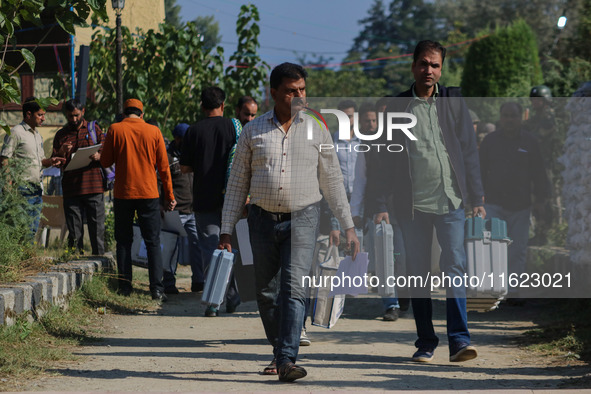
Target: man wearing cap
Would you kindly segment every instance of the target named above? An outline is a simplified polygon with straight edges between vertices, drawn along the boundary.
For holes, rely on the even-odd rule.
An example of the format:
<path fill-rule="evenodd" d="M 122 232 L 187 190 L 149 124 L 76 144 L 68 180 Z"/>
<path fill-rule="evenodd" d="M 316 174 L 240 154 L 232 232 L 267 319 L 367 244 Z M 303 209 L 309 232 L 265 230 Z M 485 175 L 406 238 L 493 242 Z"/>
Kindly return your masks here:
<path fill-rule="evenodd" d="M 174 195 L 177 202 L 175 209 L 179 212 L 179 216 L 187 235 L 180 240 L 179 256 L 178 261 L 189 263 L 191 267 L 192 273 L 191 288 L 193 292 L 203 288 L 204 280 L 203 263 L 195 219 L 192 209 L 193 194 L 192 190 L 193 178 L 193 173 L 182 173 L 180 168 L 181 146 L 185 135 L 190 126 L 185 123 L 180 123 L 172 130 L 173 139 L 167 150 L 170 167 Z M 171 267 L 164 267 L 164 274 L 163 281 L 165 294 L 178 294 L 175 275 L 177 266 L 177 261 L 173 261 Z M 161 202 L 164 203 L 164 195 L 161 193 Z"/>
<path fill-rule="evenodd" d="M 112 124 L 107 132 L 100 160 L 102 167 L 117 165 L 114 188 L 115 237 L 117 244 L 116 254 L 119 277 L 119 292 L 127 297 L 132 291 L 132 277 L 131 248 L 133 240 L 133 220 L 137 211 L 139 227 L 146 246 L 148 261 L 150 289 L 153 300 L 166 301 L 162 280 L 163 274 L 162 257 L 160 243 L 161 218 L 157 178 L 155 167 L 157 167 L 162 183 L 165 210 L 174 210 L 176 203 L 172 186 L 170 170 L 164 142 L 160 130 L 155 126 L 147 124 L 143 119 L 143 103 L 136 99 L 128 99 L 124 104 L 124 118 L 121 122 Z"/>

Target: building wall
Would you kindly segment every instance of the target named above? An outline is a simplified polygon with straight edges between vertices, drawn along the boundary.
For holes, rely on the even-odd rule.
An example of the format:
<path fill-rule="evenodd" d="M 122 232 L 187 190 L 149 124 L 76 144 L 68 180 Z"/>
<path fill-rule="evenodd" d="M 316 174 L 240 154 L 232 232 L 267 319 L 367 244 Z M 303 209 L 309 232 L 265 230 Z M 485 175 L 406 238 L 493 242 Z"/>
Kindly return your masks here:
<path fill-rule="evenodd" d="M 127 27 L 134 33 L 138 28 L 144 31 L 151 29 L 157 29 L 159 25 L 164 22 L 165 16 L 164 0 L 126 0 L 124 8 L 121 15 L 122 21 L 122 25 Z M 45 126 L 38 129 L 43 138 L 46 154 L 50 154 L 52 141 L 55 134 L 66 122 L 65 116 L 59 111 L 48 111 L 46 115 Z M 39 97 L 46 97 L 51 94 L 50 89 L 51 79 L 44 75 L 35 75 L 34 85 L 35 95 Z M 92 34 L 96 28 L 89 27 L 87 28 L 76 28 L 76 56 L 78 52 L 79 45 L 90 45 Z M 4 120 L 11 126 L 22 122 L 22 112 L 19 110 L 5 110 L 0 112 L 0 118 Z M 109 17 L 108 27 L 115 28 L 116 18 L 115 12 L 111 6 L 111 2 L 107 0 L 107 13 Z M 4 132 L 0 129 L 0 147 L 4 138 Z M 69 64 L 64 64 L 64 67 L 69 71 Z"/>
<path fill-rule="evenodd" d="M 122 22 L 122 26 L 129 28 L 131 32 L 135 32 L 138 28 L 144 31 L 158 28 L 159 24 L 163 23 L 165 18 L 165 11 L 164 0 L 126 0 L 124 8 L 121 15 Z M 77 52 L 80 45 L 89 45 L 95 29 L 91 27 L 87 28 L 76 28 L 76 36 Z M 107 11 L 109 18 L 108 27 L 115 28 L 116 22 L 116 16 L 115 12 L 111 6 L 111 2 L 107 1 Z"/>

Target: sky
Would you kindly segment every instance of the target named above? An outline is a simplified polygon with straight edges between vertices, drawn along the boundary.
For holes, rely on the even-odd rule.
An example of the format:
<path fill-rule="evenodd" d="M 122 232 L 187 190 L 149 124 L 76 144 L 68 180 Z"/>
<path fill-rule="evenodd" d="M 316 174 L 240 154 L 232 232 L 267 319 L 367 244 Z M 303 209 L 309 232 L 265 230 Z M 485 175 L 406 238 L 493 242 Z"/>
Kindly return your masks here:
<path fill-rule="evenodd" d="M 298 52 L 299 56 L 305 55 L 310 62 L 313 58 L 313 54 L 323 55 L 327 60 L 332 58 L 331 63 L 338 63 L 345 57 L 360 29 L 358 21 L 364 18 L 373 1 L 369 0 L 301 0 L 294 2 L 283 0 L 253 0 L 261 15 L 259 24 L 261 31 L 259 37 L 261 58 L 272 67 L 286 61 L 296 62 L 297 58 L 293 51 Z M 192 20 L 199 16 L 214 15 L 219 24 L 226 61 L 237 47 L 236 22 L 240 7 L 247 1 L 233 0 L 177 0 L 176 4 L 181 6 L 181 17 L 184 22 Z"/>

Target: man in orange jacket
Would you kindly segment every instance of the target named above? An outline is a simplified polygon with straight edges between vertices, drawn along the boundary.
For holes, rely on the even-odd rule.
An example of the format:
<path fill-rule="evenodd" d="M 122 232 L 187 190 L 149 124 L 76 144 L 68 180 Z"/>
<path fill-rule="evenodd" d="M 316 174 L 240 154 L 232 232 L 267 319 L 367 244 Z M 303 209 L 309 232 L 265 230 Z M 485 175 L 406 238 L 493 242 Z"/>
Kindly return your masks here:
<path fill-rule="evenodd" d="M 117 243 L 116 252 L 119 277 L 119 293 L 128 296 L 132 291 L 132 275 L 131 250 L 133 239 L 133 220 L 137 211 L 139 227 L 146 246 L 148 261 L 150 289 L 153 300 L 166 301 L 162 282 L 163 270 L 160 242 L 160 234 L 161 224 L 159 194 L 157 182 L 156 166 L 162 181 L 166 210 L 173 210 L 176 205 L 172 187 L 171 177 L 165 144 L 161 132 L 157 127 L 143 121 L 143 104 L 138 99 L 128 99 L 124 105 L 124 119 L 120 122 L 111 125 L 107 133 L 100 160 L 102 166 L 107 167 L 116 164 L 114 192 L 115 238 Z"/>

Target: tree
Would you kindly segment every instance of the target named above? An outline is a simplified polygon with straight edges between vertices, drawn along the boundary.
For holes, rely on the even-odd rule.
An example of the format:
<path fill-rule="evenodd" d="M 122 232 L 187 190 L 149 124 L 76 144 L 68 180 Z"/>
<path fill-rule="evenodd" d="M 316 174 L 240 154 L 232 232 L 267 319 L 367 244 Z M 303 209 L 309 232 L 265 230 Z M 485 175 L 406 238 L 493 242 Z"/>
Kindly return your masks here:
<path fill-rule="evenodd" d="M 126 27 L 122 29 L 123 40 L 122 49 L 124 61 L 123 80 L 125 97 L 136 97 L 144 103 L 146 110 L 146 117 L 156 120 L 163 131 L 170 132 L 178 122 L 195 122 L 199 114 L 199 92 L 206 86 L 216 83 L 223 71 L 223 59 L 220 51 L 216 57 L 203 49 L 203 44 L 193 23 L 188 23 L 181 29 L 176 29 L 173 25 L 163 24 L 156 30 L 150 30 L 140 35 L 132 35 Z M 106 33 L 99 29 L 94 35 L 90 50 L 89 83 L 95 91 L 96 101 L 87 103 L 87 111 L 89 118 L 99 119 L 108 125 L 112 121 L 116 113 L 116 101 L 114 84 L 116 68 L 113 53 L 115 46 L 116 31 L 112 30 Z"/>
<path fill-rule="evenodd" d="M 219 25 L 212 14 L 211 16 L 198 16 L 193 22 L 195 25 L 198 33 L 203 39 L 204 48 L 209 50 L 213 49 L 217 47 L 221 41 L 221 37 L 219 34 Z"/>
<path fill-rule="evenodd" d="M 266 78 L 267 65 L 261 62 L 258 53 L 258 10 L 253 6 L 243 6 L 237 24 L 240 36 L 238 49 L 230 59 L 240 67 L 229 67 L 224 71 L 223 48 L 208 49 L 196 25 L 190 22 L 178 29 L 173 24 L 161 24 L 158 29 L 132 35 L 127 28 L 122 28 L 123 79 L 125 96 L 141 99 L 145 106 L 146 117 L 156 120 L 164 134 L 170 138 L 173 127 L 180 122 L 194 123 L 200 118 L 200 93 L 206 86 L 217 85 L 224 89 L 228 98 L 228 113 L 233 112 L 231 103 L 241 95 L 247 94 L 260 98 L 261 94 L 259 87 Z M 89 83 L 95 94 L 95 99 L 88 102 L 86 107 L 87 117 L 99 120 L 105 124 L 111 123 L 116 114 L 115 83 L 115 59 L 113 55 L 116 35 L 114 30 L 98 30 L 94 35 L 90 50 Z M 54 84 L 54 88 L 63 88 L 59 82 Z"/>
<path fill-rule="evenodd" d="M 367 75 L 374 78 L 382 78 L 386 80 L 386 87 L 391 94 L 406 90 L 412 82 L 412 76 L 409 71 L 411 59 L 398 56 L 411 53 L 419 40 L 426 38 L 436 39 L 442 36 L 440 19 L 437 13 L 437 8 L 433 2 L 424 0 L 392 0 L 386 8 L 383 0 L 374 0 L 367 17 L 359 21 L 363 28 L 355 40 L 345 61 L 376 59 L 380 60 L 364 63 L 363 68 Z"/>
<path fill-rule="evenodd" d="M 261 85 L 266 80 L 268 71 L 270 68 L 266 62 L 262 61 L 258 52 L 260 45 L 258 38 L 260 29 L 257 23 L 260 19 L 257 7 L 252 4 L 241 6 L 240 12 L 236 24 L 236 32 L 238 36 L 238 48 L 230 58 L 235 64 L 226 69 L 226 75 L 224 79 L 224 88 L 231 104 L 230 109 L 232 109 L 240 96 L 249 95 L 257 99 L 262 98 Z"/>
<path fill-rule="evenodd" d="M 31 70 L 34 70 L 36 61 L 34 54 L 36 48 L 31 51 L 24 49 L 17 50 L 12 48 L 18 44 L 14 32 L 26 24 L 33 24 L 37 26 L 42 26 L 41 17 L 42 12 L 51 14 L 58 24 L 60 28 L 71 34 L 75 34 L 75 26 L 87 26 L 86 20 L 92 13 L 94 18 L 106 19 L 106 0 L 54 0 L 47 2 L 40 0 L 9 0 L 0 2 L 0 40 L 2 44 L 0 56 L 0 103 L 19 103 L 21 99 L 18 84 L 19 77 L 18 72 L 23 65 L 27 64 Z M 16 51 L 21 53 L 23 61 L 15 67 L 5 63 L 6 53 Z M 0 126 L 7 132 L 11 131 L 9 126 L 1 119 Z M 51 101 L 39 99 L 40 104 L 45 108 Z M 45 39 L 41 38 L 39 44 Z"/>
<path fill-rule="evenodd" d="M 180 16 L 181 7 L 178 5 L 176 5 L 176 0 L 164 0 L 165 8 L 165 22 L 177 28 L 181 28 L 182 22 Z"/>
<path fill-rule="evenodd" d="M 386 88 L 386 80 L 382 78 L 369 78 L 363 71 L 361 67 L 337 70 L 324 69 L 317 70 L 315 69 L 308 69 L 309 77 L 308 75 L 307 96 L 312 97 L 381 97 L 389 93 Z"/>
<path fill-rule="evenodd" d="M 472 44 L 468 52 L 462 78 L 462 91 L 465 96 L 478 97 L 528 97 L 531 87 L 543 83 L 535 35 L 525 21 L 521 20 L 506 28 L 498 28 L 495 33 Z"/>

